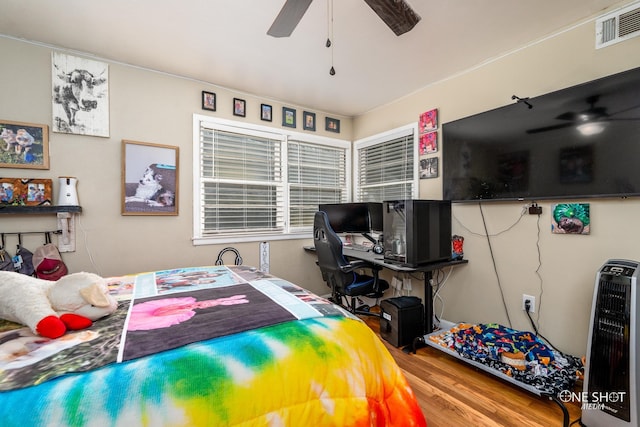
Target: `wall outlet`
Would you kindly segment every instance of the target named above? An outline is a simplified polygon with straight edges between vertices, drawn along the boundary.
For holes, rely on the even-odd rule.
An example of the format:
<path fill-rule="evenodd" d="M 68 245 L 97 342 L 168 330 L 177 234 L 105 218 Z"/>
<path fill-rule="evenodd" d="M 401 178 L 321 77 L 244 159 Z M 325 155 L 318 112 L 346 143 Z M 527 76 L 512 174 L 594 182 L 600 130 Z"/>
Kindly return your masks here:
<path fill-rule="evenodd" d="M 530 295 L 524 294 L 522 296 L 522 311 L 526 311 L 525 303 L 528 301 L 530 302 L 530 307 L 529 312 L 534 314 L 536 305 L 535 302 L 535 297 Z"/>

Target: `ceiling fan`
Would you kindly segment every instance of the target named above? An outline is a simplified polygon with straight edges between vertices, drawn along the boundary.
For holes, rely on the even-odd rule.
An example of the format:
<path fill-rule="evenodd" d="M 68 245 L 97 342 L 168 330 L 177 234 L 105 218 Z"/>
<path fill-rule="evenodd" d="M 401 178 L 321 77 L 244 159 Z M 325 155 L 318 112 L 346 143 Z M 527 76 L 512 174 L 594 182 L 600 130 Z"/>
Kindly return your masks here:
<path fill-rule="evenodd" d="M 393 32 L 398 36 L 411 30 L 421 19 L 404 0 L 364 0 Z M 286 0 L 286 1 L 280 12 L 267 32 L 268 35 L 275 37 L 289 37 L 307 10 L 313 0 Z"/>
<path fill-rule="evenodd" d="M 638 107 L 637 106 L 611 114 L 609 114 L 606 107 L 597 106 L 599 99 L 599 95 L 594 95 L 587 98 L 586 101 L 589 105 L 588 109 L 578 112 L 569 111 L 558 115 L 555 119 L 564 121 L 564 123 L 527 130 L 526 132 L 530 134 L 545 132 L 570 127 L 576 127 L 582 134 L 592 134 L 601 132 L 604 128 L 607 122 L 614 120 L 638 120 L 638 118 L 616 119 L 611 117 L 615 115 Z"/>

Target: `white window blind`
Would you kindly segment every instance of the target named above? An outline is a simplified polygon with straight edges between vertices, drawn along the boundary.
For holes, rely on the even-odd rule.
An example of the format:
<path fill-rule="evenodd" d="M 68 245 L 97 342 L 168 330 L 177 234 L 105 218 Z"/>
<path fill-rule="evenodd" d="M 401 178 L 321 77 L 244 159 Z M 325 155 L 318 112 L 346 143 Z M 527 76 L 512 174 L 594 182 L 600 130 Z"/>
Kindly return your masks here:
<path fill-rule="evenodd" d="M 346 175 L 347 171 L 345 149 L 341 148 L 322 146 L 317 144 L 306 143 L 301 141 L 288 140 L 288 157 L 289 206 L 290 224 L 291 228 L 312 227 L 314 214 L 318 209 L 318 205 L 324 203 L 338 203 L 347 201 L 347 180 Z"/>
<path fill-rule="evenodd" d="M 376 201 L 411 199 L 416 197 L 417 189 L 417 167 L 415 159 L 415 135 L 416 131 L 412 125 L 361 141 L 357 141 L 354 146 L 356 151 L 355 161 L 356 179 L 356 201 Z"/>
<path fill-rule="evenodd" d="M 250 241 L 271 239 L 308 237 L 312 230 L 314 213 L 320 203 L 334 203 L 347 201 L 349 196 L 350 174 L 350 142 L 227 120 L 194 115 L 194 162 L 197 168 L 194 174 L 194 244 L 217 243 L 223 241 Z"/>
<path fill-rule="evenodd" d="M 209 235 L 223 233 L 262 233 L 284 230 L 283 190 L 281 140 L 257 134 L 245 134 L 218 129 L 208 129 L 203 127 L 201 133 L 201 159 L 202 235 Z"/>

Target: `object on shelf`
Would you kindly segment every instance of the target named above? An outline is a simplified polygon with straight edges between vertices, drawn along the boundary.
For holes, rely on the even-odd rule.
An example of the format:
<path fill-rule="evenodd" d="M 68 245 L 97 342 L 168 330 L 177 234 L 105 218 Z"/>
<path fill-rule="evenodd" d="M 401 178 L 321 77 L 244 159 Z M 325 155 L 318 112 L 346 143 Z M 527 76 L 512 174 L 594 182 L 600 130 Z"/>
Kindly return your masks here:
<path fill-rule="evenodd" d="M 455 260 L 459 260 L 463 259 L 464 253 L 463 249 L 464 237 L 457 235 L 453 235 L 452 238 L 452 259 Z"/>
<path fill-rule="evenodd" d="M 52 179 L 9 178 L 0 178 L 0 204 L 6 205 L 25 206 L 51 205 L 52 195 Z"/>
<path fill-rule="evenodd" d="M 79 205 L 78 199 L 77 188 L 77 178 L 65 176 L 61 176 L 59 179 L 59 183 L 60 187 L 59 191 L 58 204 L 60 206 L 74 206 Z"/>

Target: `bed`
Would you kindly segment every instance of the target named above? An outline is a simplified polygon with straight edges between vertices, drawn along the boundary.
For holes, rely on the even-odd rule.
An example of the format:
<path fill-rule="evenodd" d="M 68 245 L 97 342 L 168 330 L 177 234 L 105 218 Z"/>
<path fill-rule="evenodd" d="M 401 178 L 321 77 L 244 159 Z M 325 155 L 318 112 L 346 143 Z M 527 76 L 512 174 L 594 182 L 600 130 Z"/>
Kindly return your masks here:
<path fill-rule="evenodd" d="M 462 361 L 511 383 L 531 393 L 551 399 L 558 404 L 563 413 L 563 426 L 569 427 L 569 414 L 562 400 L 563 393 L 573 392 L 577 382 L 583 375 L 584 367 L 581 359 L 558 351 L 531 332 L 515 330 L 499 324 L 479 324 L 459 323 L 447 330 L 437 330 L 425 336 L 425 344 L 442 351 Z"/>
<path fill-rule="evenodd" d="M 401 371 L 381 341 L 361 320 L 333 304 L 285 280 L 268 275 L 246 266 L 212 266 L 176 269 L 109 278 L 110 291 L 119 301 L 119 310 L 85 330 L 72 332 L 54 341 L 34 336 L 25 328 L 5 322 L 0 337 L 0 418 L 3 426 L 371 426 L 426 426 L 426 422 L 413 393 Z"/>

